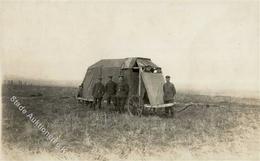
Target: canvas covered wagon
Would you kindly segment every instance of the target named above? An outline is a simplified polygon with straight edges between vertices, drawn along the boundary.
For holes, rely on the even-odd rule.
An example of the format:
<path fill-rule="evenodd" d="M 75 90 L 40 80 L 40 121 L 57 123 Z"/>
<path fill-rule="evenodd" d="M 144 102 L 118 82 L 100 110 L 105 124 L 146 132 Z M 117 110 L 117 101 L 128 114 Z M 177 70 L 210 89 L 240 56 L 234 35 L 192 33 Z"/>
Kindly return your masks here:
<path fill-rule="evenodd" d="M 112 75 L 115 82 L 118 83 L 118 79 L 119 75 L 123 75 L 125 79 L 129 86 L 129 92 L 128 99 L 127 108 L 130 114 L 135 114 L 140 115 L 145 107 L 150 108 L 161 108 L 166 107 L 173 106 L 173 103 L 164 104 L 163 97 L 163 88 L 164 80 L 161 68 L 152 62 L 151 59 L 147 58 L 133 57 L 135 58 L 113 59 L 103 59 L 92 65 L 88 68 L 84 79 L 82 83 L 81 90 L 81 94 L 77 98 L 78 100 L 88 102 L 93 102 L 92 91 L 93 87 L 97 79 L 101 77 L 102 79 L 102 83 L 104 84 L 109 80 L 108 76 Z"/>

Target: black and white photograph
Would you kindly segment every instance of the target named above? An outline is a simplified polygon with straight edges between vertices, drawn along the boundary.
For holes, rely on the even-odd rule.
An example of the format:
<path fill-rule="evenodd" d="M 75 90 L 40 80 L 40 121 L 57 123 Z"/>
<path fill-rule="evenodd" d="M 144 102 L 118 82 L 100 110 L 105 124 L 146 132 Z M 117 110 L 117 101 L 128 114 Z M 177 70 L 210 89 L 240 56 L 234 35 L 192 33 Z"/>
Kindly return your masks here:
<path fill-rule="evenodd" d="M 222 161 L 260 161 L 260 17 L 260 0 L 19 0 L 0 0 L 0 41 L 1 65 L 0 69 L 1 95 L 0 118 L 1 152 L 0 160 L 7 161 Z"/>

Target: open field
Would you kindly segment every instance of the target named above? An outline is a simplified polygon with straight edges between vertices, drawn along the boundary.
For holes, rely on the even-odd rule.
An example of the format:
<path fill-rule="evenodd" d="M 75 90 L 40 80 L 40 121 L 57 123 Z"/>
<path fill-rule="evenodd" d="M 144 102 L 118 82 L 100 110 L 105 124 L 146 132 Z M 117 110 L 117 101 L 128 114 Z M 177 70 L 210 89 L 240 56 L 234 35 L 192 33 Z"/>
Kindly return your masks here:
<path fill-rule="evenodd" d="M 244 98 L 236 98 L 220 96 L 205 96 L 201 95 L 178 93 L 175 101 L 184 103 L 191 102 L 198 103 L 201 105 L 192 107 L 180 113 L 176 114 L 175 118 L 167 118 L 161 115 L 161 110 L 155 115 L 146 115 L 142 117 L 132 117 L 127 114 L 118 114 L 114 112 L 108 107 L 101 111 L 98 110 L 94 111 L 88 107 L 77 103 L 74 97 L 76 93 L 76 88 L 69 87 L 11 86 L 3 86 L 2 98 L 3 108 L 2 135 L 4 155 L 6 159 L 11 160 L 27 161 L 32 160 L 95 160 L 106 161 L 127 160 L 131 161 L 156 160 L 228 160 L 260 160 L 260 141 L 260 100 Z M 26 116 L 22 114 L 14 104 L 10 100 L 11 96 L 16 96 L 19 101 L 25 108 L 36 116 L 51 134 L 58 137 L 61 142 L 67 149 L 66 153 L 60 153 L 33 124 Z"/>

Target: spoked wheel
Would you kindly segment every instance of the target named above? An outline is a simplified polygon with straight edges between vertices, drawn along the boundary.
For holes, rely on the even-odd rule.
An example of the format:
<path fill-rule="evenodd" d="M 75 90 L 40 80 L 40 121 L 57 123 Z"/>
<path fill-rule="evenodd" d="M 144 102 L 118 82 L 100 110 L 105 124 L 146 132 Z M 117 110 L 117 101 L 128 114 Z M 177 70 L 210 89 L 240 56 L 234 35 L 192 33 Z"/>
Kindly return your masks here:
<path fill-rule="evenodd" d="M 139 99 L 139 96 L 134 95 L 130 97 L 129 96 L 128 105 L 128 112 L 130 115 L 134 115 L 141 116 L 143 112 L 143 110 L 144 108 L 142 99 Z"/>

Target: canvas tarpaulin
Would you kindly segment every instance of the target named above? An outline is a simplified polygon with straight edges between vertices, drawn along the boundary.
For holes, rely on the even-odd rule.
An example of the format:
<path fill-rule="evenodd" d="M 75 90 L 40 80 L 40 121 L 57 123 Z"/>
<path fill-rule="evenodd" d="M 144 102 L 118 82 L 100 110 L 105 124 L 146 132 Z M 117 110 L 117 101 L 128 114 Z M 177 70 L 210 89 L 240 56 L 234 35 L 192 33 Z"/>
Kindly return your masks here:
<path fill-rule="evenodd" d="M 162 74 L 154 73 L 152 73 L 142 72 L 141 75 L 147 92 L 150 104 L 154 106 L 164 104 L 163 97 L 163 89 L 164 79 Z"/>
<path fill-rule="evenodd" d="M 96 69 L 92 69 L 87 71 L 85 78 L 83 82 L 83 98 L 85 98 L 89 100 L 93 100 L 92 95 L 92 87 L 93 87 L 96 80 L 99 76 L 99 75 L 95 73 L 99 73 L 100 70 L 98 68 Z"/>
<path fill-rule="evenodd" d="M 136 59 L 138 58 L 126 58 L 124 62 L 121 67 L 123 69 L 131 68 L 134 67 L 134 66 L 136 62 Z"/>
<path fill-rule="evenodd" d="M 126 59 L 103 59 L 94 64 L 89 67 L 88 69 L 99 68 L 99 67 L 106 68 L 116 68 L 114 67 L 119 68 L 121 68 L 122 64 L 124 63 Z"/>
<path fill-rule="evenodd" d="M 118 82 L 118 75 L 124 75 L 125 79 L 129 85 L 129 96 L 138 94 L 139 76 L 139 70 L 134 67 L 147 67 L 147 66 L 155 68 L 159 67 L 150 60 L 152 59 L 135 57 L 134 58 L 114 59 L 104 59 L 97 62 L 89 67 L 87 71 L 84 79 L 82 83 L 83 83 L 82 98 L 87 99 L 85 100 L 93 101 L 92 93 L 92 89 L 98 78 L 102 77 L 102 82 L 105 86 L 108 80 L 108 76 L 113 76 L 113 81 Z M 143 81 L 141 87 L 142 97 L 145 93 L 145 86 L 149 96 L 150 102 L 154 104 L 163 104 L 162 99 L 158 96 L 162 97 L 162 94 L 157 96 L 154 93 L 158 94 L 158 92 L 152 92 L 158 89 L 152 85 L 158 86 L 158 82 L 163 82 L 163 79 L 159 79 L 162 74 L 148 73 L 149 74 L 142 79 L 146 80 L 146 85 L 143 85 Z M 162 90 L 162 87 L 159 89 Z M 163 91 L 158 91 L 161 92 Z M 146 95 L 145 96 L 147 99 Z"/>
<path fill-rule="evenodd" d="M 159 67 L 150 60 L 148 59 L 137 59 L 136 61 L 139 67 L 145 67 L 149 66 L 154 68 L 158 68 Z"/>
<path fill-rule="evenodd" d="M 159 67 L 150 60 L 152 59 L 145 58 L 141 58 L 135 57 L 137 58 L 126 58 L 121 68 L 124 69 L 136 67 L 145 67 L 149 66 L 154 68 L 158 68 Z"/>

